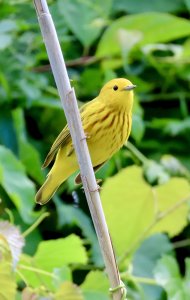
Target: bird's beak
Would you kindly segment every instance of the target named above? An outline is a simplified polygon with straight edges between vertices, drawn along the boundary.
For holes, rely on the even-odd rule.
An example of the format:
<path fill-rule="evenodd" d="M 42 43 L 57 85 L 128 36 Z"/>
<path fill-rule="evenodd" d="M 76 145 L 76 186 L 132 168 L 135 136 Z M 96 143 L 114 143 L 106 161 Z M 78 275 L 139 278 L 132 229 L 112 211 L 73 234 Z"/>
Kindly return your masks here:
<path fill-rule="evenodd" d="M 125 89 L 122 90 L 130 91 L 134 89 L 135 87 L 136 89 L 136 85 L 129 85 L 123 88 Z"/>

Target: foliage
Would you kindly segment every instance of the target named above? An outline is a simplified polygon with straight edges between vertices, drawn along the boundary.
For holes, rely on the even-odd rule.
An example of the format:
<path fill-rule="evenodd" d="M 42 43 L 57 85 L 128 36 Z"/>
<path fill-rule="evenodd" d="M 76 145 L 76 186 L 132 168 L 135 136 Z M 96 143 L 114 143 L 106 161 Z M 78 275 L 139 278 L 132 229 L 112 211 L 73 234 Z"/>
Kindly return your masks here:
<path fill-rule="evenodd" d="M 97 177 L 103 179 L 101 195 L 105 212 L 117 257 L 121 276 L 128 289 L 128 300 L 188 300 L 190 292 L 190 245 L 189 240 L 190 158 L 189 154 L 190 134 L 189 102 L 190 54 L 190 45 L 189 0 L 158 0 L 152 1 L 122 0 L 86 1 L 50 0 L 49 5 L 57 30 L 71 80 L 75 88 L 80 105 L 95 97 L 104 83 L 113 77 L 126 77 L 137 85 L 133 115 L 133 127 L 129 142 L 97 173 Z M 61 187 L 51 203 L 41 208 L 34 203 L 35 192 L 44 180 L 47 171 L 41 171 L 41 164 L 51 144 L 66 122 L 49 65 L 33 4 L 28 0 L 10 1 L 2 0 L 0 4 L 0 195 L 1 202 L 0 237 L 0 298 L 5 299 L 27 300 L 32 299 L 109 300 L 109 284 L 105 273 L 102 259 L 84 195 L 83 190 L 74 185 L 73 176 Z"/>

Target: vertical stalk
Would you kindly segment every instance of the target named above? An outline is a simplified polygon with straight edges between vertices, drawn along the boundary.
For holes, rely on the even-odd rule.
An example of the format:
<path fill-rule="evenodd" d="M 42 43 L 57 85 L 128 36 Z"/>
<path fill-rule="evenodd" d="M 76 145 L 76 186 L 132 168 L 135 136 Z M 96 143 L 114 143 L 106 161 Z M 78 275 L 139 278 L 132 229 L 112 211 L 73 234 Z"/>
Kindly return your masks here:
<path fill-rule="evenodd" d="M 81 177 L 86 197 L 98 239 L 105 264 L 107 273 L 110 283 L 111 289 L 114 290 L 112 294 L 114 300 L 122 300 L 125 291 L 123 287 L 119 288 L 121 282 L 111 241 L 102 206 L 98 188 L 95 177 L 88 149 L 85 134 L 83 130 L 74 89 L 71 87 L 62 53 L 56 32 L 55 27 L 45 0 L 34 0 L 35 5 L 41 30 L 55 80 L 61 100 L 62 104 L 67 120 L 80 169 Z"/>

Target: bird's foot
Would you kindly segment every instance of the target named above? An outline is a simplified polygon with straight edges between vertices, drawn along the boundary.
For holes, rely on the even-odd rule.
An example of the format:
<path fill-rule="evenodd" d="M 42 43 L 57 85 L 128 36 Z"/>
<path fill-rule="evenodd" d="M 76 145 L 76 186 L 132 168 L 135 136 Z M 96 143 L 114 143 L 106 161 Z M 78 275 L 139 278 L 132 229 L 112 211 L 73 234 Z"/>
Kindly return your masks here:
<path fill-rule="evenodd" d="M 102 181 L 102 179 L 96 179 L 97 186 L 96 189 L 92 190 L 90 190 L 90 192 L 94 192 L 99 191 L 99 193 L 102 189 L 103 188 L 99 185 Z"/>
<path fill-rule="evenodd" d="M 96 179 L 97 187 L 95 189 L 91 190 L 89 189 L 90 192 L 94 192 L 99 191 L 99 193 L 101 189 L 102 191 L 102 187 L 98 184 L 102 182 L 102 179 Z M 83 186 L 80 188 L 84 190 L 84 187 Z"/>
<path fill-rule="evenodd" d="M 97 183 L 97 187 L 93 190 L 88 190 L 92 193 L 97 192 L 97 191 L 100 192 L 101 188 Z"/>

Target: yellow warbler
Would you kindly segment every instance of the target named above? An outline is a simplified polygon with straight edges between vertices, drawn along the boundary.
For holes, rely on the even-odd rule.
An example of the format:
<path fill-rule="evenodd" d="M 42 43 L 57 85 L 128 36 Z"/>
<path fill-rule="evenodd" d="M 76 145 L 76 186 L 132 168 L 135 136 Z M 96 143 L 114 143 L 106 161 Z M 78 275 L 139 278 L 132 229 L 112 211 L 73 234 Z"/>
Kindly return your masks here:
<path fill-rule="evenodd" d="M 131 130 L 132 120 L 133 90 L 135 87 L 129 80 L 122 78 L 114 79 L 105 84 L 96 98 L 85 105 L 81 108 L 80 113 L 84 131 L 87 137 L 87 142 L 93 166 L 96 171 L 116 152 L 120 149 L 128 138 Z M 36 195 L 36 202 L 42 205 L 48 202 L 52 197 L 59 186 L 71 175 L 79 168 L 68 127 L 66 125 L 53 144 L 44 162 L 43 167 L 47 167 L 56 155 L 56 158 L 52 168 L 49 173 L 45 182 Z M 80 183 L 80 173 L 76 178 L 76 183 Z"/>

